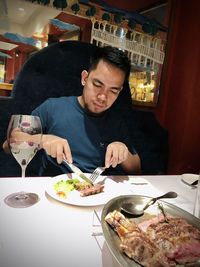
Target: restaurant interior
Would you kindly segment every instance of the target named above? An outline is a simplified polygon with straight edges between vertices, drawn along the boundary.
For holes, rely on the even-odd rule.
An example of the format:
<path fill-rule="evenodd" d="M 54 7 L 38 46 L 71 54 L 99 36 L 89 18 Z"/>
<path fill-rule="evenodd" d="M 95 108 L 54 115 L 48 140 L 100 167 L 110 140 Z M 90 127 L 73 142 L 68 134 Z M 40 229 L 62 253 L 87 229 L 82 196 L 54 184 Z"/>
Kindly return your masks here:
<path fill-rule="evenodd" d="M 191 4 L 187 1 L 177 0 L 167 0 L 163 1 L 153 0 L 147 0 L 127 1 L 123 0 L 87 1 L 60 1 L 60 5 L 53 4 L 53 1 L 30 1 L 9 0 L 1 2 L 0 11 L 0 103 L 5 103 L 6 99 L 14 97 L 12 93 L 16 78 L 22 67 L 32 56 L 48 46 L 65 41 L 79 41 L 101 46 L 108 44 L 115 46 L 125 51 L 131 60 L 132 68 L 129 83 L 133 109 L 148 114 L 153 114 L 154 119 L 167 134 L 167 164 L 165 174 L 199 173 L 200 169 L 200 110 L 198 102 L 200 98 L 200 83 L 199 79 L 200 71 L 199 64 L 200 60 L 199 35 L 200 22 L 199 18 L 200 4 L 199 0 L 193 0 Z M 1 133 L 1 148 L 5 133 Z M 154 138 L 158 135 L 155 131 Z M 150 138 L 145 142 L 151 142 Z M 0 113 L 1 118 L 5 115 Z M 108 38 L 112 35 L 113 39 Z"/>

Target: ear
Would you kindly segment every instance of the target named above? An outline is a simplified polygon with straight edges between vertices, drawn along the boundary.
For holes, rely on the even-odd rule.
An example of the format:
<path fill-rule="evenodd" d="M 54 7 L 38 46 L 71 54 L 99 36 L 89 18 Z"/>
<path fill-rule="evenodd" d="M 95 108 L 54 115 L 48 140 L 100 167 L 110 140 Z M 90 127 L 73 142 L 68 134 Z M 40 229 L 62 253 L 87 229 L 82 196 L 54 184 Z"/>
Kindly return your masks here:
<path fill-rule="evenodd" d="M 88 77 L 88 72 L 85 70 L 83 70 L 81 74 L 81 82 L 83 86 L 84 86 Z"/>

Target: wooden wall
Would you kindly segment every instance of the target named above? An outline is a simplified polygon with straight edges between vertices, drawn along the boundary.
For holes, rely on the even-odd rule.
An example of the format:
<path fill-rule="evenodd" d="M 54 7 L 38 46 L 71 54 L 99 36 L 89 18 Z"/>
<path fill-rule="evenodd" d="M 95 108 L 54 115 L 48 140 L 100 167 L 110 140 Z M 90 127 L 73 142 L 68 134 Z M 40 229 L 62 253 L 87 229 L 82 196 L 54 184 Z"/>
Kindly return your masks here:
<path fill-rule="evenodd" d="M 61 12 L 56 18 L 64 22 L 73 24 L 80 27 L 80 41 L 86 42 L 90 42 L 91 36 L 92 24 L 90 20 L 89 19 L 81 18 L 77 16 L 72 15 Z"/>
<path fill-rule="evenodd" d="M 7 59 L 6 68 L 5 82 L 9 83 L 10 81 L 15 79 L 15 78 L 18 73 L 18 72 L 26 61 L 28 56 L 27 52 L 21 51 L 19 49 L 16 56 L 16 49 L 13 49 L 10 53 L 6 52 L 12 56 L 12 58 L 11 59 Z"/>

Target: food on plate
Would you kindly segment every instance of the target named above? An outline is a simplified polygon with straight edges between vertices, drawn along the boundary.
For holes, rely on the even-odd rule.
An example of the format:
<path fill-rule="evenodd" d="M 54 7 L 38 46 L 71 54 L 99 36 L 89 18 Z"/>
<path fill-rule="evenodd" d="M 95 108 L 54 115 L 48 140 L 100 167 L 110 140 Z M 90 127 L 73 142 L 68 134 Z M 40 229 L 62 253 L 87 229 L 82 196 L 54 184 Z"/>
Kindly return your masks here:
<path fill-rule="evenodd" d="M 108 213 L 105 219 L 108 224 L 117 232 L 122 242 L 121 242 L 120 246 L 123 252 L 130 258 L 131 258 L 140 264 L 146 267 L 161 267 L 176 266 L 169 263 L 168 260 L 162 252 L 158 250 L 157 246 L 149 239 L 146 233 L 142 231 L 134 221 L 130 221 L 129 219 L 125 218 L 125 216 L 119 212 L 115 210 L 115 211 Z"/>
<path fill-rule="evenodd" d="M 180 264 L 188 263 L 197 261 L 200 257 L 200 231 L 189 224 L 184 219 L 180 218 L 173 217 L 169 217 L 166 222 L 163 220 L 156 223 L 150 224 L 146 231 L 146 232 L 149 237 L 159 248 L 161 250 L 165 251 L 166 256 L 171 259 Z"/>
<path fill-rule="evenodd" d="M 200 259 L 200 231 L 191 225 L 187 223 L 187 221 L 181 218 L 173 217 L 167 217 L 162 216 L 158 219 L 157 217 L 150 220 L 146 223 L 145 221 L 138 225 L 133 219 L 127 219 L 123 214 L 116 210 L 106 215 L 105 220 L 117 233 L 121 240 L 120 247 L 125 254 L 143 266 L 148 267 L 162 267 L 167 266 L 171 267 L 180 264 L 193 263 L 199 259 Z"/>
<path fill-rule="evenodd" d="M 75 189 L 79 191 L 92 187 L 92 184 L 85 181 L 80 182 L 79 180 L 75 185 Z"/>
<path fill-rule="evenodd" d="M 57 195 L 62 198 L 66 198 L 69 192 L 74 190 L 75 188 L 75 184 L 79 183 L 80 181 L 77 179 L 70 179 L 68 180 L 61 180 L 54 184 L 54 190 L 55 190 Z"/>
<path fill-rule="evenodd" d="M 54 190 L 55 190 L 57 195 L 62 198 L 67 198 L 68 194 L 72 191 L 76 190 L 80 192 L 80 196 L 83 197 L 96 194 L 103 192 L 104 186 L 105 185 L 97 184 L 99 183 L 92 185 L 91 184 L 84 181 L 80 181 L 79 179 L 70 179 L 66 180 L 61 180 L 54 184 Z"/>
<path fill-rule="evenodd" d="M 84 189 L 80 191 L 80 196 L 84 197 L 87 196 L 97 194 L 103 192 L 104 186 L 105 185 L 97 184 L 99 183 L 95 184 L 92 186 Z"/>

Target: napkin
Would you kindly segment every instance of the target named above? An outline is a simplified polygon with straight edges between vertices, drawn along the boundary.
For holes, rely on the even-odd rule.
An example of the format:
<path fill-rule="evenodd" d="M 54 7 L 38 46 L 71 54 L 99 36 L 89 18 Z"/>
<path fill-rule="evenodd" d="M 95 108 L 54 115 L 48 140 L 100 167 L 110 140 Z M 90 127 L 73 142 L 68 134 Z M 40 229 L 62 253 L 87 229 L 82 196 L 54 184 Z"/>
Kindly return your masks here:
<path fill-rule="evenodd" d="M 141 185 L 149 184 L 149 182 L 145 179 L 141 177 L 133 177 L 129 178 L 129 181 L 128 181 L 130 184 Z"/>
<path fill-rule="evenodd" d="M 182 175 L 182 179 L 181 180 L 185 183 L 189 185 L 193 185 L 191 184 L 196 181 L 197 180 L 198 180 L 199 175 L 195 174 L 187 173 L 183 174 Z"/>
<path fill-rule="evenodd" d="M 160 195 L 164 193 L 162 192 L 155 187 L 148 181 L 144 178 L 140 177 L 130 177 L 129 180 L 124 182 L 125 186 L 130 190 L 128 191 L 135 195 L 140 195 L 152 197 L 155 197 Z"/>

